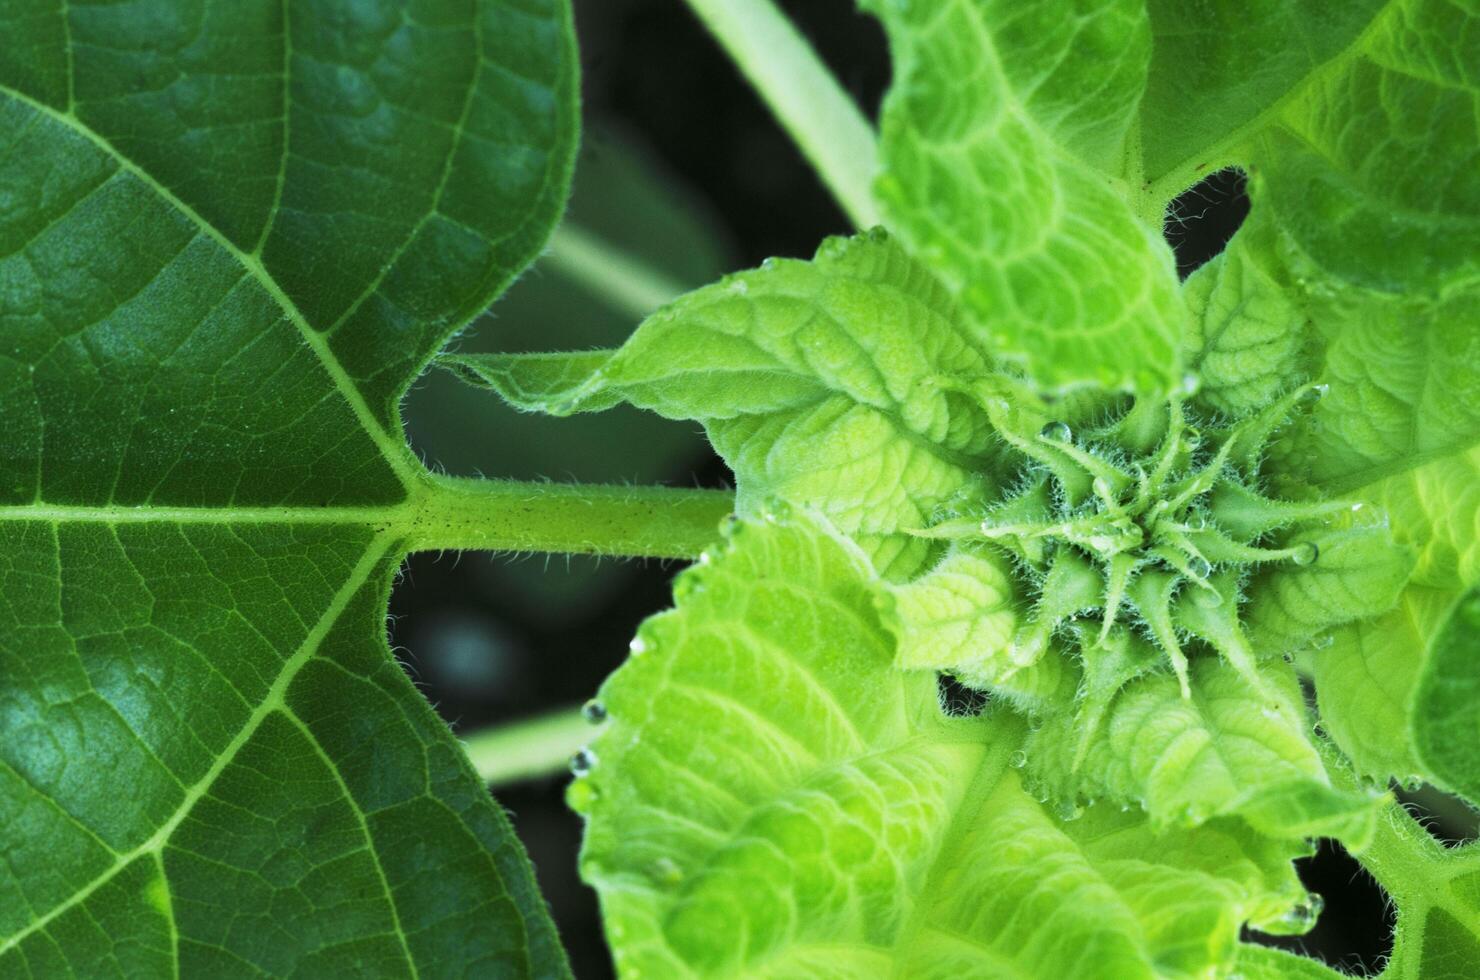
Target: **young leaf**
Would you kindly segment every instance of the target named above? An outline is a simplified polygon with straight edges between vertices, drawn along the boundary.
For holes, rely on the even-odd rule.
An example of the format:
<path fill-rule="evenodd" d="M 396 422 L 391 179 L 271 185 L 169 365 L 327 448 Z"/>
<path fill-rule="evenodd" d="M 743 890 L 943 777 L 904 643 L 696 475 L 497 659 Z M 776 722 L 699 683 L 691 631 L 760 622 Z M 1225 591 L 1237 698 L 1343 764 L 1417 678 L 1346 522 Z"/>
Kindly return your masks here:
<path fill-rule="evenodd" d="M 1241 816 L 1258 832 L 1286 838 L 1329 835 L 1359 841 L 1370 835 L 1374 810 L 1370 797 L 1333 788 L 1315 747 L 1306 735 L 1309 726 L 1292 671 L 1278 662 L 1261 669 L 1262 691 L 1220 658 L 1199 658 L 1191 664 L 1191 698 L 1183 698 L 1175 678 L 1166 672 L 1130 682 L 1118 694 L 1099 724 L 1083 730 L 1079 716 L 1066 712 L 1051 717 L 1027 740 L 1026 751 L 1030 774 L 1060 798 L 1101 797 L 1144 806 L 1157 826 L 1196 825 L 1216 816 Z M 1083 742 L 1089 745 L 1081 763 L 1075 759 Z"/>
<path fill-rule="evenodd" d="M 698 418 L 738 477 L 738 509 L 754 514 L 761 500 L 773 497 L 813 506 L 862 543 L 881 568 L 899 576 L 915 572 L 930 552 L 930 542 L 901 532 L 924 527 L 942 503 L 986 484 L 994 437 L 984 409 L 960 390 L 968 380 L 988 375 L 993 363 L 981 342 L 961 324 L 954 305 L 932 278 L 880 233 L 825 242 L 814 261 L 776 260 L 685 296 L 645 321 L 620 351 L 538 355 L 467 355 L 444 357 L 441 362 L 474 383 L 489 385 L 518 407 L 560 414 L 605 408 L 624 400 L 674 418 Z"/>
<path fill-rule="evenodd" d="M 947 672 L 973 687 L 987 689 L 998 672 L 990 664 L 1005 654 L 1018 625 L 1022 609 L 1008 559 L 988 547 L 957 546 L 927 573 L 892 590 L 892 600 L 883 613 L 884 622 L 898 639 L 898 667 L 907 670 L 929 669 Z"/>
<path fill-rule="evenodd" d="M 1252 217 L 1222 252 L 1193 273 L 1184 284 L 1183 296 L 1192 314 L 1185 359 L 1198 378 L 1197 402 L 1216 412 L 1235 417 L 1250 414 L 1269 404 L 1314 373 L 1305 311 L 1289 289 L 1288 278 L 1276 257 L 1276 237 L 1271 223 Z"/>
<path fill-rule="evenodd" d="M 400 437 L 398 396 L 448 332 L 484 306 L 539 247 L 561 208 L 574 140 L 575 61 L 566 3 L 487 1 L 420 12 L 316 2 L 271 4 L 87 6 L 0 15 L 0 130 L 6 150 L 0 185 L 0 539 L 0 817 L 7 858 L 0 867 L 0 973 L 15 975 L 325 974 L 349 965 L 386 977 L 449 970 L 559 976 L 566 966 L 521 848 L 454 742 L 386 649 L 384 620 L 388 582 L 434 489 Z"/>
<path fill-rule="evenodd" d="M 569 790 L 573 804 L 589 818 L 582 872 L 598 889 L 619 971 L 647 975 L 742 975 L 1075 976 L 1091 971 L 1127 978 L 1209 973 L 1232 964 L 1240 923 L 1275 918 L 1302 895 L 1288 868 L 1289 851 L 1234 824 L 1211 824 L 1199 837 L 1154 834 L 1142 816 L 1099 807 L 1075 821 L 1060 822 L 1023 791 L 1011 765 L 1022 730 L 1009 717 L 949 718 L 941 714 L 932 675 L 894 670 L 892 642 L 878 617 L 877 578 L 853 545 L 810 523 L 738 525 L 724 551 L 679 576 L 676 609 L 650 620 L 640 629 L 631 659 L 605 684 L 600 696 L 611 723 L 586 752 L 592 767 Z"/>
<path fill-rule="evenodd" d="M 1185 317 L 1169 252 L 1157 227 L 1140 219 L 1112 185 L 1122 175 L 1128 136 L 1150 52 L 1145 11 L 1133 0 L 1073 4 L 955 0 L 932 3 L 872 3 L 889 33 L 896 74 L 880 120 L 883 175 L 876 190 L 890 228 L 954 290 L 974 329 L 1004 355 L 1019 359 L 1043 386 L 1064 388 L 1089 382 L 1166 391 L 1182 379 L 1178 362 Z"/>
<path fill-rule="evenodd" d="M 1334 626 L 1379 615 L 1392 608 L 1415 567 L 1412 554 L 1394 542 L 1384 526 L 1333 528 L 1298 536 L 1297 542 L 1315 546 L 1315 559 L 1304 565 L 1281 569 L 1253 582 L 1243 619 L 1255 650 L 1280 657 L 1292 652 Z"/>

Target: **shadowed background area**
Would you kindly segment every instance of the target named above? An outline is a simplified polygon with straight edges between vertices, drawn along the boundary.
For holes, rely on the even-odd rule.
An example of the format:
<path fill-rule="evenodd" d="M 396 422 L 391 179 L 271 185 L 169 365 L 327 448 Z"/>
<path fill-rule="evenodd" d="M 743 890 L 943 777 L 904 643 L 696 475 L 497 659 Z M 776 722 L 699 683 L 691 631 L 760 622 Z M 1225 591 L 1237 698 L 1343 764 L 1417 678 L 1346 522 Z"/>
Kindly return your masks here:
<path fill-rule="evenodd" d="M 583 54 L 585 137 L 577 167 L 575 195 L 557 253 L 541 261 L 456 343 L 464 351 L 524 351 L 616 346 L 660 298 L 776 255 L 809 257 L 822 237 L 851 230 L 798 151 L 680 0 L 575 0 Z M 412 556 L 392 597 L 392 643 L 427 695 L 460 734 L 582 703 L 620 661 L 639 621 L 668 605 L 672 564 L 470 554 Z M 672 423 L 628 409 L 558 420 L 515 414 L 487 395 L 435 374 L 419 382 L 405 406 L 412 443 L 431 465 L 457 474 L 726 487 L 730 476 L 692 424 Z M 611 975 L 593 894 L 575 873 L 581 821 L 563 805 L 563 775 L 532 780 L 498 790 L 532 856 L 578 977 Z M 1326 896 L 1326 910 L 1310 935 L 1278 944 L 1306 951 L 1356 975 L 1375 972 L 1391 944 L 1391 922 L 1381 892 L 1341 848 L 1323 844 L 1300 870 L 1309 888 Z M 883 31 L 848 0 L 793 0 L 781 3 L 870 116 L 889 81 Z M 1216 174 L 1177 200 L 1166 227 L 1183 276 L 1218 252 L 1248 211 L 1242 174 Z M 589 275 L 563 258 L 596 245 L 596 264 L 625 285 L 619 296 L 593 287 Z M 1441 837 L 1473 833 L 1462 813 L 1435 829 Z M 616 246 L 639 267 L 602 266 L 605 245 Z M 1424 799 L 1437 812 L 1444 801 Z"/>

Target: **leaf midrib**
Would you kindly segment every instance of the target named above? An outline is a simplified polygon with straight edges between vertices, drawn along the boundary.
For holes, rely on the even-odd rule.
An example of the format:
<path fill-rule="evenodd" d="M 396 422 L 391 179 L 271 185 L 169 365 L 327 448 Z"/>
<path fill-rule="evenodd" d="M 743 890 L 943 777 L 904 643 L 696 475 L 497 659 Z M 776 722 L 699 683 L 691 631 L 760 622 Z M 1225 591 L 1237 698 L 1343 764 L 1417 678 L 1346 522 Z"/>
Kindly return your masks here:
<path fill-rule="evenodd" d="M 405 491 L 412 491 L 418 476 L 410 461 L 409 450 L 402 439 L 386 429 L 377 418 L 361 392 L 331 349 L 325 336 L 316 330 L 256 256 L 243 250 L 194 209 L 119 150 L 107 139 L 70 112 L 62 112 L 11 87 L 0 84 L 0 93 L 69 129 L 101 150 L 123 170 L 136 178 L 229 254 L 276 303 L 296 329 L 387 464 Z"/>

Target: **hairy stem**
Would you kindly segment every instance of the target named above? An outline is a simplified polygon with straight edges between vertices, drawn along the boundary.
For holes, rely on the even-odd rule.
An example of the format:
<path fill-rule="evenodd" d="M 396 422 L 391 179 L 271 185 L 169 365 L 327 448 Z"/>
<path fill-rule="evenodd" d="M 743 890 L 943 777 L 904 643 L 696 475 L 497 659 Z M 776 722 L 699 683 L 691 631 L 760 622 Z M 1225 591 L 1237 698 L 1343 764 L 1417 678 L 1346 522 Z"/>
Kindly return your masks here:
<path fill-rule="evenodd" d="M 586 721 L 579 709 L 570 708 L 476 732 L 464 740 L 464 748 L 475 770 L 489 786 L 494 787 L 554 774 L 565 768 L 571 757 L 599 733 L 599 729 Z"/>
<path fill-rule="evenodd" d="M 599 296 L 619 311 L 640 319 L 685 292 L 685 286 L 646 263 L 623 252 L 596 235 L 569 224 L 561 224 L 554 233 L 544 261 Z"/>
<path fill-rule="evenodd" d="M 440 476 L 412 503 L 404 528 L 409 551 L 460 550 L 536 551 L 641 557 L 692 558 L 719 539 L 719 522 L 733 510 L 733 495 L 726 491 L 640 486 L 584 485 L 473 479 Z"/>
<path fill-rule="evenodd" d="M 814 50 L 771 0 L 688 0 L 690 6 L 718 39 L 781 122 L 856 226 L 864 229 L 880 222 L 870 188 L 879 167 L 875 131 L 817 56 Z"/>

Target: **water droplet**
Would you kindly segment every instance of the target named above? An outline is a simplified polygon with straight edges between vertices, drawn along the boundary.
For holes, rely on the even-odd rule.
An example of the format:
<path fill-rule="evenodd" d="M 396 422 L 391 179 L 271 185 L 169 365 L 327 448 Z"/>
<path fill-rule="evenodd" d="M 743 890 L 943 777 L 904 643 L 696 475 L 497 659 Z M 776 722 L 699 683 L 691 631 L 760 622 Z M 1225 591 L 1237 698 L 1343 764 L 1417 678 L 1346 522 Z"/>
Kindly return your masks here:
<path fill-rule="evenodd" d="M 596 699 L 591 699 L 584 704 L 581 710 L 582 717 L 590 724 L 600 724 L 606 721 L 608 717 L 607 707 L 600 701 Z"/>
<path fill-rule="evenodd" d="M 1298 544 L 1293 549 L 1292 559 L 1297 565 L 1306 566 L 1313 564 L 1319 556 L 1319 548 L 1315 543 L 1306 541 Z"/>
<path fill-rule="evenodd" d="M 1083 809 L 1071 801 L 1066 801 L 1058 804 L 1055 808 L 1055 816 L 1062 822 L 1069 822 L 1077 819 L 1083 815 Z"/>
<path fill-rule="evenodd" d="M 1020 769 L 1026 766 L 1027 762 L 1027 756 L 1025 752 L 1018 750 L 1012 753 L 1008 760 L 1008 764 L 1013 768 Z"/>
<path fill-rule="evenodd" d="M 1361 502 L 1353 502 L 1350 507 L 1350 511 L 1353 513 L 1357 513 L 1364 509 L 1365 504 Z"/>
<path fill-rule="evenodd" d="M 699 564 L 706 565 L 711 564 L 713 560 L 713 554 L 707 550 L 706 550 L 701 552 L 698 558 Z"/>
<path fill-rule="evenodd" d="M 597 762 L 597 757 L 593 750 L 588 747 L 582 749 L 573 755 L 569 762 L 569 767 L 572 773 L 578 777 L 588 775 L 594 768 Z"/>
<path fill-rule="evenodd" d="M 1189 569 L 1196 578 L 1203 579 L 1208 578 L 1212 571 L 1212 567 L 1211 563 L 1201 556 L 1194 556 L 1188 563 Z"/>
<path fill-rule="evenodd" d="M 1072 430 L 1067 424 L 1061 421 L 1053 421 L 1046 424 L 1039 433 L 1043 438 L 1053 441 L 1067 443 L 1072 440 Z"/>
<path fill-rule="evenodd" d="M 1189 396 L 1193 395 L 1199 390 L 1201 382 L 1199 377 L 1194 373 L 1190 372 L 1183 375 L 1181 382 L 1181 390 L 1184 395 Z"/>
<path fill-rule="evenodd" d="M 1404 791 L 1411 793 L 1416 792 L 1422 788 L 1425 782 L 1422 776 L 1410 775 L 1400 779 L 1399 784 Z"/>
<path fill-rule="evenodd" d="M 748 283 L 742 279 L 737 279 L 728 284 L 728 291 L 733 294 L 740 296 L 745 296 L 748 292 Z"/>
<path fill-rule="evenodd" d="M 1278 929 L 1272 930 L 1275 934 L 1287 934 L 1296 935 L 1308 932 L 1315 924 L 1324 908 L 1324 898 L 1316 893 L 1308 893 L 1304 900 L 1294 905 L 1282 915 L 1278 921 Z"/>
<path fill-rule="evenodd" d="M 629 651 L 632 656 L 639 656 L 645 653 L 649 648 L 645 639 L 640 635 L 633 638 L 629 644 Z"/>

